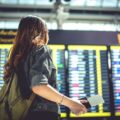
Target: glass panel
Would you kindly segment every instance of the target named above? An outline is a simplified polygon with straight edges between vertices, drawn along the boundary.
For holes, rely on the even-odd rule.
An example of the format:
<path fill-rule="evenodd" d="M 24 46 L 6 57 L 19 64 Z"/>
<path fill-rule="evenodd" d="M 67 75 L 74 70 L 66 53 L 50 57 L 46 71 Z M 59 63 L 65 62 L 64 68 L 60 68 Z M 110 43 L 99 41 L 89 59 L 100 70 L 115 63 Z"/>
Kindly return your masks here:
<path fill-rule="evenodd" d="M 79 22 L 76 22 L 70 21 L 72 22 L 65 22 L 62 27 L 63 30 L 83 30 L 88 31 L 86 30 L 101 31 L 120 31 L 120 27 L 119 22 L 117 25 L 112 23 L 108 23 L 108 22 L 106 23 L 102 22 L 104 23 L 100 22 L 88 22 L 90 21 L 86 22 L 88 21 L 84 22 L 83 21 Z M 17 21 L 0 21 L 0 28 L 3 29 L 17 29 L 18 27 L 19 22 Z M 48 29 L 52 29 L 56 30 L 57 28 L 57 26 L 56 21 L 51 21 L 53 22 L 46 22 Z"/>
<path fill-rule="evenodd" d="M 34 0 L 28 0 L 30 1 L 24 0 L 19 0 L 19 4 L 34 4 Z"/>
<path fill-rule="evenodd" d="M 67 30 L 77 29 L 76 23 L 64 23 L 62 27 L 62 29 Z"/>
<path fill-rule="evenodd" d="M 113 24 L 105 24 L 105 28 L 103 28 L 107 30 L 105 31 L 116 31 L 116 26 Z"/>
<path fill-rule="evenodd" d="M 4 27 L 8 29 L 17 29 L 18 28 L 18 24 L 20 23 L 14 21 L 13 23 L 13 21 L 7 22 L 9 21 L 5 22 L 5 26 Z"/>
<path fill-rule="evenodd" d="M 51 2 L 48 0 L 35 0 L 35 4 L 44 5 L 52 5 L 53 4 L 55 0 L 54 0 Z"/>
<path fill-rule="evenodd" d="M 46 23 L 48 28 L 49 29 L 57 29 L 57 25 L 56 22 L 48 22 Z"/>
<path fill-rule="evenodd" d="M 103 7 L 116 7 L 117 5 L 117 0 L 103 0 L 103 5 L 102 3 Z"/>
<path fill-rule="evenodd" d="M 91 27 L 90 23 L 82 23 L 84 22 L 78 23 L 70 22 L 68 23 L 64 23 L 62 28 L 68 30 L 90 30 L 91 28 Z"/>
<path fill-rule="evenodd" d="M 118 30 L 119 32 L 120 28 L 120 27 L 117 26 L 111 23 L 96 23 L 98 22 L 94 23 L 92 22 L 93 23 L 89 22 L 83 22 L 75 23 L 71 22 L 68 22 L 64 23 L 62 28 L 65 30 L 85 30 L 86 32 L 86 30 L 101 31 L 114 31 Z"/>
<path fill-rule="evenodd" d="M 90 30 L 91 28 L 91 24 L 89 23 L 77 23 L 79 24 L 75 24 L 77 25 L 77 29 L 80 30 Z"/>
<path fill-rule="evenodd" d="M 87 0 L 71 0 L 70 5 L 73 6 L 84 6 L 85 5 L 85 1 Z"/>
<path fill-rule="evenodd" d="M 0 28 L 3 29 L 4 29 L 5 24 L 6 23 L 2 21 L 1 23 L 0 21 Z"/>
<path fill-rule="evenodd" d="M 120 23 L 116 23 L 118 24 L 114 24 L 114 25 L 116 29 L 116 31 L 120 31 Z"/>
<path fill-rule="evenodd" d="M 16 3 L 23 4 L 37 4 L 46 5 L 50 5 L 54 3 L 56 1 L 54 0 L 51 2 L 48 0 L 0 0 L 0 3 L 11 4 L 18 4 Z"/>
<path fill-rule="evenodd" d="M 116 31 L 116 27 L 112 24 L 107 23 L 103 23 L 101 24 L 92 24 L 91 26 L 92 30 L 105 31 Z"/>
<path fill-rule="evenodd" d="M 120 0 L 118 0 L 118 7 L 120 7 Z"/>
<path fill-rule="evenodd" d="M 101 0 L 87 0 L 86 5 L 89 6 L 101 6 Z"/>
<path fill-rule="evenodd" d="M 100 31 L 104 30 L 104 23 L 97 23 L 95 24 L 91 24 L 91 30 L 96 30 L 96 28 L 99 32 Z"/>
<path fill-rule="evenodd" d="M 17 4 L 18 2 L 18 0 L 0 0 L 0 3 L 9 4 Z"/>

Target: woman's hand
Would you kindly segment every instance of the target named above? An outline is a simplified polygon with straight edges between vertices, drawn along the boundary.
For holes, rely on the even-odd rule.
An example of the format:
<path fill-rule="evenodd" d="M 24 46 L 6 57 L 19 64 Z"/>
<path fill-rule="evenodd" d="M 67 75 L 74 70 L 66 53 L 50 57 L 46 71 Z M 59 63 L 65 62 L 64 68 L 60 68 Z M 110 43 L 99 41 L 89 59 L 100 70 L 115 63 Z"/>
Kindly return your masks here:
<path fill-rule="evenodd" d="M 81 103 L 83 102 L 84 103 L 88 101 L 85 100 L 72 100 L 70 107 L 69 107 L 72 113 L 75 113 L 73 114 L 78 115 L 86 113 L 87 111 L 86 107 Z"/>
<path fill-rule="evenodd" d="M 89 102 L 86 100 L 80 99 L 82 100 L 78 100 L 84 105 L 84 103 L 85 103 Z"/>
<path fill-rule="evenodd" d="M 34 86 L 32 89 L 33 92 L 38 95 L 53 102 L 55 102 L 65 106 L 69 108 L 72 112 L 73 113 L 76 115 L 79 115 L 87 112 L 87 111 L 86 107 L 81 103 L 86 101 L 76 100 L 72 99 L 66 96 L 65 96 L 57 91 L 52 87 L 48 84 L 49 85 L 42 85 Z"/>

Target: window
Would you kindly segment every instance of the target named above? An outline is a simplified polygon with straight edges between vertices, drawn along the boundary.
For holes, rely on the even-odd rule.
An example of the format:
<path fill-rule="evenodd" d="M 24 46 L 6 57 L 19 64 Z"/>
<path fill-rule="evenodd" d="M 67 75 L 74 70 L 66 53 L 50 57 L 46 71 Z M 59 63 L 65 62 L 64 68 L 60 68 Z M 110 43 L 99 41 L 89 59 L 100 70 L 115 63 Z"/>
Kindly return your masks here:
<path fill-rule="evenodd" d="M 84 6 L 85 5 L 85 1 L 87 0 L 71 0 L 70 5 L 73 6 Z"/>
<path fill-rule="evenodd" d="M 86 3 L 87 6 L 99 6 L 100 8 L 101 4 L 101 0 L 87 0 Z"/>
<path fill-rule="evenodd" d="M 103 0 L 102 6 L 105 7 L 116 7 L 117 5 L 117 0 Z"/>
<path fill-rule="evenodd" d="M 17 4 L 18 2 L 18 0 L 0 0 L 0 3 L 7 4 Z"/>
<path fill-rule="evenodd" d="M 29 3 L 28 0 L 19 0 L 19 4 L 34 4 L 34 1 L 36 0 L 29 0 Z"/>

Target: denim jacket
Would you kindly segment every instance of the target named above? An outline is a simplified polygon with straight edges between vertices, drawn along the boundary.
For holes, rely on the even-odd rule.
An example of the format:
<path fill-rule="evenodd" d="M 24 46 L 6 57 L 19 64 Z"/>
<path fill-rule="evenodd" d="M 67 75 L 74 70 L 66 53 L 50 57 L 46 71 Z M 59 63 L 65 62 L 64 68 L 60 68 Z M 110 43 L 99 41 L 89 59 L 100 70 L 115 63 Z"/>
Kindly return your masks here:
<path fill-rule="evenodd" d="M 27 77 L 27 81 L 30 89 L 34 86 L 39 85 L 48 84 L 55 88 L 56 90 L 56 69 L 51 58 L 51 51 L 48 47 L 47 45 L 43 45 L 42 47 L 33 47 L 32 51 L 30 53 L 27 57 L 25 64 L 25 68 L 24 66 L 26 72 L 25 72 Z M 32 105 L 31 110 L 32 111 L 49 111 L 53 112 L 60 113 L 60 109 L 57 103 L 53 102 L 50 101 L 41 97 L 36 95 L 36 97 Z"/>

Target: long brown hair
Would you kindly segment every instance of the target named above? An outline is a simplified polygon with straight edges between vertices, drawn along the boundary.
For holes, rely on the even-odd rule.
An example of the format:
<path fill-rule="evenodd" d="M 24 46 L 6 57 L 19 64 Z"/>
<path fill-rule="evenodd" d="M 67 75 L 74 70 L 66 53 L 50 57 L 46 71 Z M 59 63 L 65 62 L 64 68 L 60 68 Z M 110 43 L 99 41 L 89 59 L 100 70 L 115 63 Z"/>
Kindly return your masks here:
<path fill-rule="evenodd" d="M 45 40 L 46 43 L 48 40 L 47 28 L 45 23 L 43 19 L 33 16 L 28 16 L 23 18 L 22 18 L 19 24 L 18 30 L 15 38 L 15 41 L 14 41 L 12 49 L 11 49 L 9 58 L 7 62 L 4 66 L 4 80 L 7 80 L 16 69 L 18 70 L 20 65 L 21 65 L 27 56 L 28 54 L 31 50 L 31 48 L 35 45 L 32 42 L 32 41 L 36 36 L 40 35 L 43 40 Z"/>

